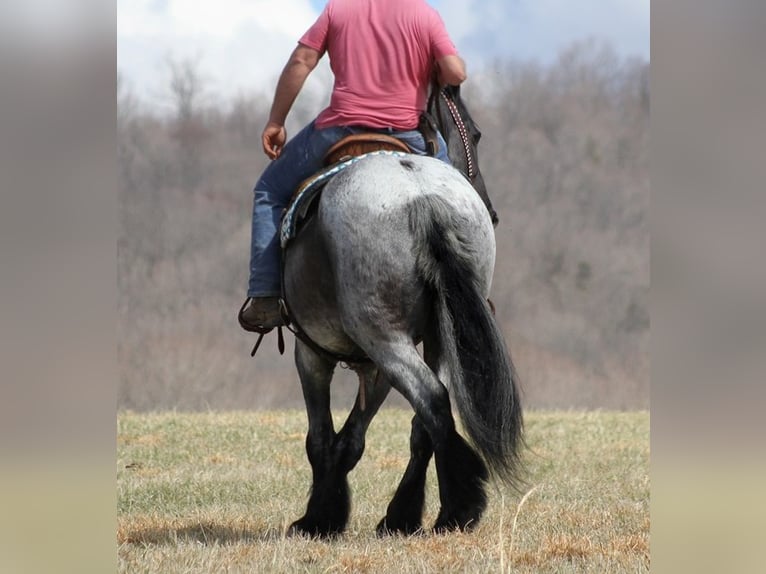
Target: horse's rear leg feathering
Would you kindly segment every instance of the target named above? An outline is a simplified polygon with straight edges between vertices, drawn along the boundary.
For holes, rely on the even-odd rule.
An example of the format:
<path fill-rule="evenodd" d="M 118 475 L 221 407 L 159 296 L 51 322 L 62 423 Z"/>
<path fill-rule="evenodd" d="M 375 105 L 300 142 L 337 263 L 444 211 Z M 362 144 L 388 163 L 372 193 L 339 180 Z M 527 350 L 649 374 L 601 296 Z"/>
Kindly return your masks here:
<path fill-rule="evenodd" d="M 515 487 L 520 487 L 520 454 L 523 444 L 523 422 L 517 377 L 507 346 L 488 305 L 485 289 L 476 268 L 476 257 L 466 230 L 445 200 L 437 195 L 424 195 L 415 200 L 410 211 L 410 226 L 415 239 L 418 270 L 434 295 L 441 361 L 448 370 L 452 396 L 469 437 L 496 476 Z"/>

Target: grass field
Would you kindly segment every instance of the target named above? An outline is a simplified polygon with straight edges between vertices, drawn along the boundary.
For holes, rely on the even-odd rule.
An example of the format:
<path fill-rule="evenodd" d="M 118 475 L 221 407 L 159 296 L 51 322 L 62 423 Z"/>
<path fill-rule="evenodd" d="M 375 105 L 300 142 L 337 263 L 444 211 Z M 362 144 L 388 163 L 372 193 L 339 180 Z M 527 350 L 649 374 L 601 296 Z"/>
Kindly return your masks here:
<path fill-rule="evenodd" d="M 632 573 L 649 571 L 649 414 L 645 412 L 529 412 L 526 416 L 528 492 L 520 494 L 491 486 L 488 511 L 474 532 L 378 539 L 373 533 L 407 464 L 410 411 L 390 409 L 379 412 L 368 433 L 366 453 L 349 478 L 352 490 L 352 514 L 346 535 L 330 543 L 282 536 L 288 524 L 304 513 L 311 473 L 304 451 L 306 417 L 303 411 L 145 414 L 120 413 L 117 420 L 118 559 L 120 573 L 236 572 L 557 572 Z M 438 493 L 432 464 L 429 474 L 425 525 L 431 525 L 438 511 Z M 337 412 L 336 427 L 345 414 Z"/>

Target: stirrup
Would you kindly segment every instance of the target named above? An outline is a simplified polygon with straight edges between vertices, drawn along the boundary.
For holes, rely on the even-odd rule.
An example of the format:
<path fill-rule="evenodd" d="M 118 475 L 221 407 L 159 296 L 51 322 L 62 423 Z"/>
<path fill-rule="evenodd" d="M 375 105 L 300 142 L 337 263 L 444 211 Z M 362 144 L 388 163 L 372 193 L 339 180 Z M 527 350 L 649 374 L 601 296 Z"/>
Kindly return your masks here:
<path fill-rule="evenodd" d="M 256 332 L 258 332 L 259 336 L 250 354 L 251 357 L 253 357 L 257 351 L 263 339 L 266 334 L 271 332 L 275 327 L 269 327 L 267 328 L 257 328 Z M 284 354 L 285 347 L 283 333 L 282 328 L 284 327 L 282 326 L 277 327 L 278 333 L 278 340 L 277 342 L 280 355 Z"/>
<path fill-rule="evenodd" d="M 277 344 L 280 355 L 284 355 L 285 346 L 283 332 L 283 327 L 290 329 L 290 320 L 284 298 L 279 298 L 280 313 L 283 321 L 283 325 L 276 326 L 278 337 Z M 271 332 L 275 327 L 263 327 L 253 326 L 254 331 L 260 334 L 251 352 L 250 356 L 254 357 L 265 335 Z M 247 300 L 240 311 L 240 316 L 247 303 Z"/>

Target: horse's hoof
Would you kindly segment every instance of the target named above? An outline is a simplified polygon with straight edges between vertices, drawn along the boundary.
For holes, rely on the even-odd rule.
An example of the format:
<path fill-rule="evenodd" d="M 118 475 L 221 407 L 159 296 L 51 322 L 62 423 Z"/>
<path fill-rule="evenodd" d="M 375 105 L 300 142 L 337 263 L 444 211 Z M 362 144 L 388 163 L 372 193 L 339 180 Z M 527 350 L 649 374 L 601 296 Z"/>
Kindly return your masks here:
<path fill-rule="evenodd" d="M 435 534 L 443 534 L 455 531 L 468 532 L 474 529 L 478 524 L 479 520 L 479 516 L 473 517 L 443 516 L 441 511 L 432 529 Z"/>
<path fill-rule="evenodd" d="M 288 538 L 309 536 L 309 533 L 303 530 L 298 521 L 291 523 L 285 534 Z"/>
<path fill-rule="evenodd" d="M 400 524 L 393 523 L 389 523 L 385 516 L 378 524 L 376 528 L 376 536 L 381 537 L 396 535 L 404 535 L 408 536 L 425 534 L 420 523 L 411 523 L 404 522 Z"/>
<path fill-rule="evenodd" d="M 342 529 L 332 527 L 326 524 L 323 525 L 313 521 L 309 520 L 304 517 L 292 523 L 286 533 L 286 537 L 306 537 L 314 539 L 333 539 L 339 537 L 342 533 Z"/>

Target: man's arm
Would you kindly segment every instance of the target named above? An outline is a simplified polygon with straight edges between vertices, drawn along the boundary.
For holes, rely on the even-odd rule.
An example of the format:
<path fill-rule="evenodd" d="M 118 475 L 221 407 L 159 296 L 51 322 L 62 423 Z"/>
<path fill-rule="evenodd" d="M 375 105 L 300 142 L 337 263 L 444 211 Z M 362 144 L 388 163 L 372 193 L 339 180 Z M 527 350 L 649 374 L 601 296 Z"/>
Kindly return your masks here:
<path fill-rule="evenodd" d="M 450 85 L 458 86 L 466 80 L 466 70 L 464 61 L 457 55 L 447 55 L 436 61 L 437 73 L 437 78 L 441 86 Z"/>
<path fill-rule="evenodd" d="M 299 44 L 292 53 L 279 78 L 268 122 L 262 134 L 262 142 L 265 153 L 272 160 L 279 156 L 286 141 L 286 132 L 284 126 L 288 114 L 306 79 L 316 66 L 322 54 L 315 49 Z"/>

